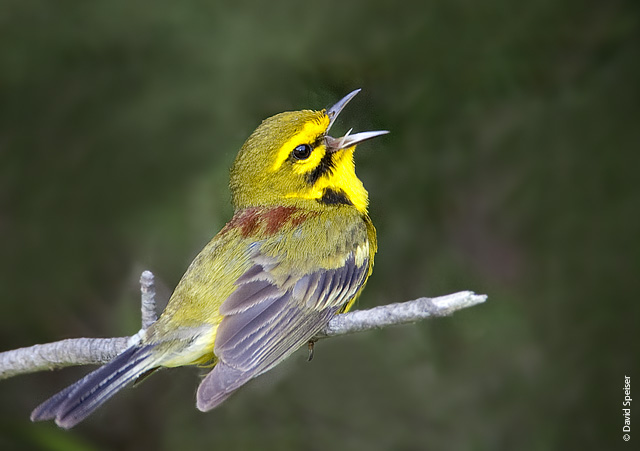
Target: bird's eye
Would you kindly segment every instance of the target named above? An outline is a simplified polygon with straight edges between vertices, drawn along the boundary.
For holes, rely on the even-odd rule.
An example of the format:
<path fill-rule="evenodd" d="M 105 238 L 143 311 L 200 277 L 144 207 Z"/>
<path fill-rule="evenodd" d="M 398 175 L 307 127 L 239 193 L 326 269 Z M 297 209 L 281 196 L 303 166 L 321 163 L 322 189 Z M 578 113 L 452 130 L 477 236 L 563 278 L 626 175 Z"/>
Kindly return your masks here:
<path fill-rule="evenodd" d="M 303 145 L 298 145 L 292 152 L 293 157 L 298 160 L 302 160 L 306 159 L 310 156 L 312 151 L 312 147 L 310 145 L 306 144 L 301 144 Z"/>

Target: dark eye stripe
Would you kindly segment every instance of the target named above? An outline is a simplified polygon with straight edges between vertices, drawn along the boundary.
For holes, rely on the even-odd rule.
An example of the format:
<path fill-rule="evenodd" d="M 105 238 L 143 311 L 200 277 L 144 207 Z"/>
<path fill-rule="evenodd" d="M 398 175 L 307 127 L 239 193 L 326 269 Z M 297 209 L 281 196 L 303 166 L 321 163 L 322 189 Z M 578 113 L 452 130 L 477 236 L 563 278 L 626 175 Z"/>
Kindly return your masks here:
<path fill-rule="evenodd" d="M 306 180 L 309 185 L 313 185 L 317 182 L 319 178 L 326 174 L 331 172 L 335 166 L 332 153 L 326 152 L 322 159 L 320 161 L 318 165 L 311 171 L 306 174 Z"/>
<path fill-rule="evenodd" d="M 314 149 L 323 144 L 325 136 L 326 135 L 322 134 L 318 136 L 312 144 L 312 146 Z"/>

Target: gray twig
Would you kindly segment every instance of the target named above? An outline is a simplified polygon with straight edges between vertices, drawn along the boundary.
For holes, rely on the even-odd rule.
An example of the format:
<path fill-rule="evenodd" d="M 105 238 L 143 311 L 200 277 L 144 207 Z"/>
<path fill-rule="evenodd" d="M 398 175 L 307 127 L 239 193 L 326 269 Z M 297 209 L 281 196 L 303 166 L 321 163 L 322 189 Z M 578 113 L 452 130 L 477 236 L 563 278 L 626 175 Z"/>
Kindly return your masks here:
<path fill-rule="evenodd" d="M 470 291 L 463 291 L 458 293 L 432 298 L 421 297 L 415 300 L 384 305 L 366 310 L 359 310 L 336 316 L 332 319 L 324 330 L 317 334 L 314 340 L 358 332 L 400 324 L 415 322 L 427 318 L 448 316 L 456 311 L 482 303 L 486 301 L 488 295 L 478 295 Z"/>
<path fill-rule="evenodd" d="M 143 271 L 140 279 L 141 291 L 141 304 L 142 330 L 146 329 L 154 323 L 157 319 L 155 296 L 155 289 L 154 276 L 151 271 L 147 270 Z"/>
<path fill-rule="evenodd" d="M 84 365 L 105 363 L 109 361 L 128 346 L 129 337 L 118 337 L 116 338 L 83 338 L 67 339 L 51 343 L 36 345 L 0 353 L 0 379 L 5 379 L 13 376 L 77 365 Z"/>
<path fill-rule="evenodd" d="M 0 379 L 5 379 L 13 376 L 76 365 L 99 364 L 108 362 L 125 349 L 135 340 L 139 333 L 131 337 L 99 338 L 84 338 L 70 339 L 13 350 L 0 353 Z M 450 315 L 456 311 L 482 303 L 487 299 L 487 295 L 478 295 L 470 291 L 461 292 L 434 298 L 421 298 L 408 302 L 390 304 L 366 310 L 355 311 L 335 316 L 329 323 L 326 328 L 314 337 L 312 341 L 330 337 L 385 327 L 390 325 L 414 322 L 430 317 L 438 317 Z M 156 321 L 154 276 L 150 271 L 144 271 L 140 279 L 142 304 L 142 332 Z"/>

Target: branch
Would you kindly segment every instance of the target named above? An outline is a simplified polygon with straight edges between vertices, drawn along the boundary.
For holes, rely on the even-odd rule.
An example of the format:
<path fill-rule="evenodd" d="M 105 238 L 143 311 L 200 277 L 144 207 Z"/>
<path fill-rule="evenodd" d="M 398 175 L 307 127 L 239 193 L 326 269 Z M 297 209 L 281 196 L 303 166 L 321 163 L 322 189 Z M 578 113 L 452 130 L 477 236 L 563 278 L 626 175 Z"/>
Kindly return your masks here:
<path fill-rule="evenodd" d="M 471 291 L 463 291 L 448 295 L 432 298 L 421 297 L 415 300 L 375 307 L 367 310 L 358 310 L 335 316 L 323 330 L 317 334 L 314 340 L 375 329 L 395 325 L 416 322 L 420 320 L 432 317 L 441 317 L 448 316 L 456 311 L 486 302 L 487 295 L 478 295 Z"/>
<path fill-rule="evenodd" d="M 140 279 L 142 304 L 142 330 L 132 337 L 98 338 L 84 338 L 70 339 L 8 351 L 0 353 L 0 380 L 19 375 L 77 365 L 102 364 L 109 361 L 137 340 L 138 335 L 156 321 L 156 314 L 154 276 L 150 271 L 144 271 Z M 456 311 L 482 303 L 487 299 L 487 295 L 477 295 L 469 290 L 435 298 L 421 298 L 408 302 L 390 304 L 366 310 L 355 311 L 335 316 L 323 330 L 310 341 L 394 325 L 415 322 L 426 318 L 447 316 Z"/>

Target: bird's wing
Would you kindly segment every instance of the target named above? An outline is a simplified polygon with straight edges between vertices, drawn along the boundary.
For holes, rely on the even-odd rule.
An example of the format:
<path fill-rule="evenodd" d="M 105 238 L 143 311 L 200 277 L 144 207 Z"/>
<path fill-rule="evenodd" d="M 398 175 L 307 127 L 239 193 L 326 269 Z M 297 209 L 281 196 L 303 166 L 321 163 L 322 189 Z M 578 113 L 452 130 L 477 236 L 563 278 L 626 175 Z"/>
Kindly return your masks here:
<path fill-rule="evenodd" d="M 356 263 L 355 254 L 351 252 L 340 267 L 332 269 L 322 269 L 290 279 L 279 284 L 275 282 L 271 270 L 279 264 L 273 259 L 258 254 L 254 259 L 255 264 L 236 281 L 237 289 L 221 304 L 220 313 L 224 317 L 217 330 L 214 352 L 218 359 L 218 363 L 202 382 L 198 390 L 198 409 L 205 411 L 217 406 L 234 391 L 249 380 L 272 368 L 305 343 L 327 324 L 330 319 L 356 295 L 366 280 L 369 269 L 369 262 L 367 258 Z"/>

